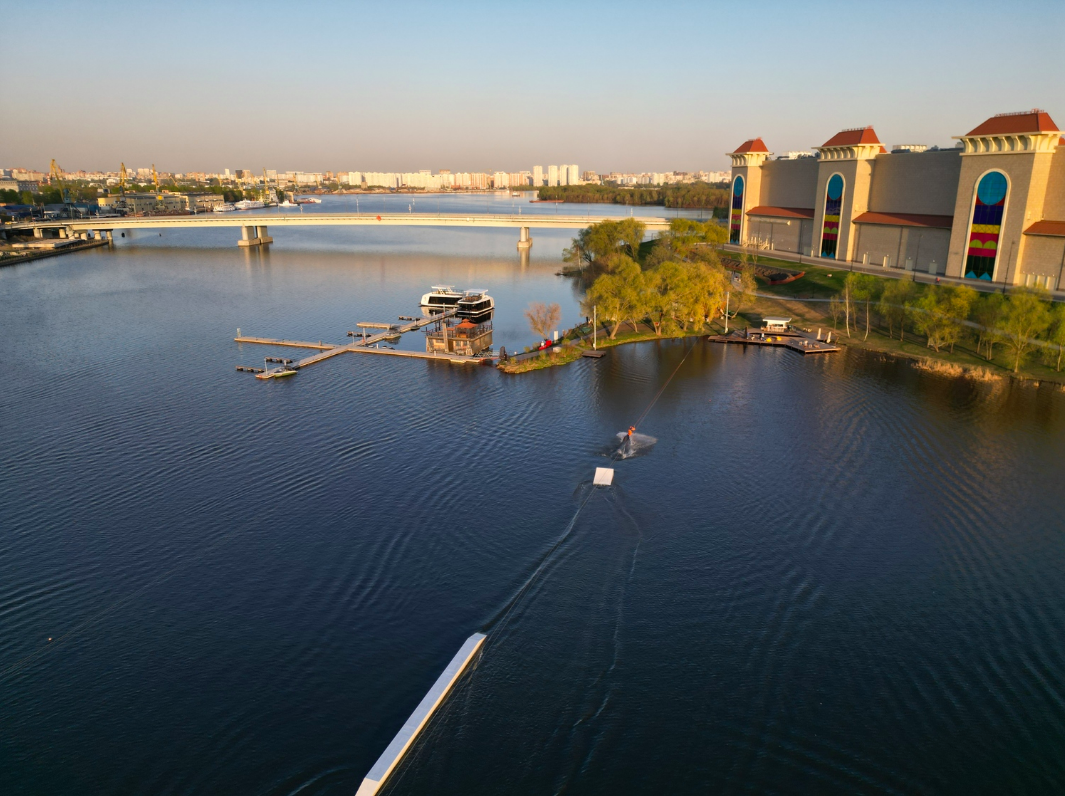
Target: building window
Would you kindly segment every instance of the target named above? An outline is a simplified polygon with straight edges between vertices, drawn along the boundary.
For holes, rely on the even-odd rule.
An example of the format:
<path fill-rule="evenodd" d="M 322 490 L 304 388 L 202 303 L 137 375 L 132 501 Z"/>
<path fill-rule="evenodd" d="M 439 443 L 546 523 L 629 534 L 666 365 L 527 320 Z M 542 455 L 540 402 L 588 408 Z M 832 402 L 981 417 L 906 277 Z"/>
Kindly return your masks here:
<path fill-rule="evenodd" d="M 730 236 L 729 240 L 731 244 L 740 244 L 741 240 L 741 233 L 743 217 L 744 189 L 744 180 L 742 176 L 737 176 L 733 184 L 733 190 L 730 223 Z"/>
<path fill-rule="evenodd" d="M 966 278 L 981 279 L 989 281 L 993 279 L 998 253 L 1006 199 L 1008 192 L 1008 181 L 1002 172 L 989 172 L 982 177 L 977 185 L 968 240 L 965 273 Z"/>
<path fill-rule="evenodd" d="M 837 253 L 842 203 L 843 202 L 844 178 L 838 173 L 832 175 L 827 183 L 820 257 L 836 259 Z"/>

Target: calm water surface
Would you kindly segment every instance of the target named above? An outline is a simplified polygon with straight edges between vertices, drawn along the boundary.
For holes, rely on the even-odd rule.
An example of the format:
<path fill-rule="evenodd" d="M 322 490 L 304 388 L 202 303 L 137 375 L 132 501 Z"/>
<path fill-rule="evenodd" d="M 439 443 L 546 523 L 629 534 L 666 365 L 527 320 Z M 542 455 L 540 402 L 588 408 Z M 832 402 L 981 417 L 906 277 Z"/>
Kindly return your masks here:
<path fill-rule="evenodd" d="M 530 300 L 559 301 L 565 326 L 581 317 L 572 285 L 553 274 L 570 233 L 537 232 L 532 259 L 521 265 L 514 231 L 273 229 L 276 243 L 268 253 L 238 251 L 232 231 L 139 234 L 110 253 L 96 251 L 0 270 L 0 328 L 8 355 L 0 405 L 0 784 L 3 794 L 350 794 L 462 641 L 477 629 L 489 633 L 482 655 L 388 785 L 389 794 L 552 793 L 1045 793 L 1065 790 L 1065 531 L 1060 504 L 1065 456 L 1065 399 L 1060 391 L 944 379 L 858 353 L 822 359 L 677 342 L 623 347 L 602 359 L 519 377 L 434 363 L 345 354 L 283 383 L 261 383 L 232 369 L 278 352 L 232 343 L 233 333 L 339 341 L 357 320 L 394 320 L 433 282 L 488 288 L 497 299 L 496 344 L 529 344 L 522 311 Z M 604 465 L 614 433 L 635 421 L 681 361 L 676 375 L 639 428 L 660 440 L 649 453 L 618 463 L 615 488 L 587 494 L 593 468 Z"/>

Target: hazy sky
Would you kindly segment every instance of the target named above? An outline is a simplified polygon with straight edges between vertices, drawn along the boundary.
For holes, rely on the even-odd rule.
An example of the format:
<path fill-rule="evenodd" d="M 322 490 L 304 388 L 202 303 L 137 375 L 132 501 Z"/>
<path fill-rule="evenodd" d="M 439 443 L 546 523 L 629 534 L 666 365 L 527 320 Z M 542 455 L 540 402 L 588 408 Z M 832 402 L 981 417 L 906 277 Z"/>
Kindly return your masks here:
<path fill-rule="evenodd" d="M 819 145 L 840 129 L 873 124 L 884 143 L 948 144 L 992 114 L 1041 107 L 1065 125 L 1065 2 L 906 2 L 554 3 L 254 2 L 0 2 L 0 165 L 45 169 L 53 156 L 65 169 L 117 169 L 119 162 L 169 171 L 237 169 L 511 171 L 562 162 L 600 171 L 726 169 L 726 152 L 757 134 L 777 153 Z"/>

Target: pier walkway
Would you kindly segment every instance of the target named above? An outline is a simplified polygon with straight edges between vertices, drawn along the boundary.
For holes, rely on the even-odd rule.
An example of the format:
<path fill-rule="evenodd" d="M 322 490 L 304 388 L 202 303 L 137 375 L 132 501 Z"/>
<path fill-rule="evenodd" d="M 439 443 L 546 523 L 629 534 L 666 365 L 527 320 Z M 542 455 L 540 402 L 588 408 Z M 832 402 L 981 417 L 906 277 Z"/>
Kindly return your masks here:
<path fill-rule="evenodd" d="M 423 318 L 401 325 L 389 325 L 385 331 L 363 338 L 358 338 L 350 344 L 331 344 L 288 340 L 238 335 L 234 340 L 239 343 L 248 343 L 310 349 L 315 349 L 319 352 L 293 362 L 293 367 L 300 369 L 344 353 L 362 353 L 411 358 L 446 361 L 458 364 L 491 364 L 495 358 L 412 351 L 404 351 L 387 348 L 374 348 L 378 343 L 455 316 L 458 310 L 452 309 L 428 318 Z"/>
<path fill-rule="evenodd" d="M 818 354 L 839 352 L 841 347 L 791 330 L 783 332 L 776 331 L 770 332 L 757 331 L 749 333 L 743 330 L 736 330 L 726 335 L 714 335 L 707 337 L 707 341 L 727 344 L 784 347 L 802 354 Z"/>

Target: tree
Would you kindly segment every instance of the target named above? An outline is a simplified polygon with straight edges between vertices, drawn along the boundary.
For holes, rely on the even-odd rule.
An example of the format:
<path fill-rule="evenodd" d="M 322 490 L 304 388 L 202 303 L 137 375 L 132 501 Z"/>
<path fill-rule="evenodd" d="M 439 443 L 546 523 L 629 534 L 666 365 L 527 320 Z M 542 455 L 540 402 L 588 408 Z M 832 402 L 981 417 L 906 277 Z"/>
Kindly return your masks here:
<path fill-rule="evenodd" d="M 557 303 L 545 304 L 541 302 L 531 302 L 525 313 L 531 329 L 542 339 L 548 338 L 553 330 L 557 328 L 561 318 L 561 312 L 560 307 Z"/>
<path fill-rule="evenodd" d="M 638 260 L 640 245 L 642 244 L 646 231 L 645 225 L 641 222 L 633 218 L 629 218 L 618 222 L 619 228 L 620 241 L 628 248 L 630 257 L 634 260 Z"/>
<path fill-rule="evenodd" d="M 867 340 L 870 332 L 871 322 L 871 306 L 873 302 L 878 300 L 883 287 L 883 281 L 871 275 L 857 274 L 857 280 L 853 292 L 853 299 L 860 304 L 864 304 L 865 314 L 865 331 L 863 340 Z"/>
<path fill-rule="evenodd" d="M 889 331 L 889 337 L 893 337 L 894 327 L 898 326 L 900 333 L 899 340 L 903 341 L 904 327 L 908 312 L 907 305 L 912 300 L 915 290 L 914 284 L 907 280 L 893 280 L 886 285 L 880 299 L 879 306 L 880 313 L 888 323 Z"/>
<path fill-rule="evenodd" d="M 971 306 L 976 297 L 976 292 L 971 288 L 960 286 L 944 286 L 926 290 L 914 304 L 914 323 L 917 330 L 925 334 L 928 340 L 927 345 L 938 353 L 942 347 L 949 345 L 951 350 L 964 331 L 962 321 L 968 317 Z"/>
<path fill-rule="evenodd" d="M 1048 359 L 1054 359 L 1056 372 L 1060 372 L 1065 358 L 1065 303 L 1056 303 L 1051 311 L 1052 327 L 1047 339 L 1050 343 L 1057 346 L 1056 352 L 1053 348 L 1047 348 Z"/>
<path fill-rule="evenodd" d="M 853 312 L 853 306 L 855 299 L 855 292 L 859 289 L 860 279 L 861 275 L 852 271 L 845 278 L 841 296 L 844 308 L 845 328 L 848 338 L 850 335 L 850 325 Z"/>
<path fill-rule="evenodd" d="M 596 307 L 598 315 L 613 324 L 609 338 L 614 339 L 622 323 L 632 319 L 640 306 L 640 295 L 643 279 L 639 265 L 630 259 L 618 254 L 613 270 L 598 277 L 589 288 L 582 306 L 587 314 L 591 314 L 592 307 Z"/>
<path fill-rule="evenodd" d="M 984 294 L 975 302 L 971 311 L 971 318 L 977 325 L 977 345 L 979 354 L 986 345 L 987 352 L 986 357 L 989 362 L 993 359 L 993 345 L 1002 340 L 1000 326 L 1004 309 L 1005 297 L 999 293 Z"/>
<path fill-rule="evenodd" d="M 1008 297 L 1002 319 L 1002 330 L 1006 333 L 1003 342 L 1013 353 L 1013 373 L 1018 372 L 1022 362 L 1035 345 L 1035 339 L 1047 329 L 1050 323 L 1049 294 L 1041 288 L 1021 288 Z"/>

